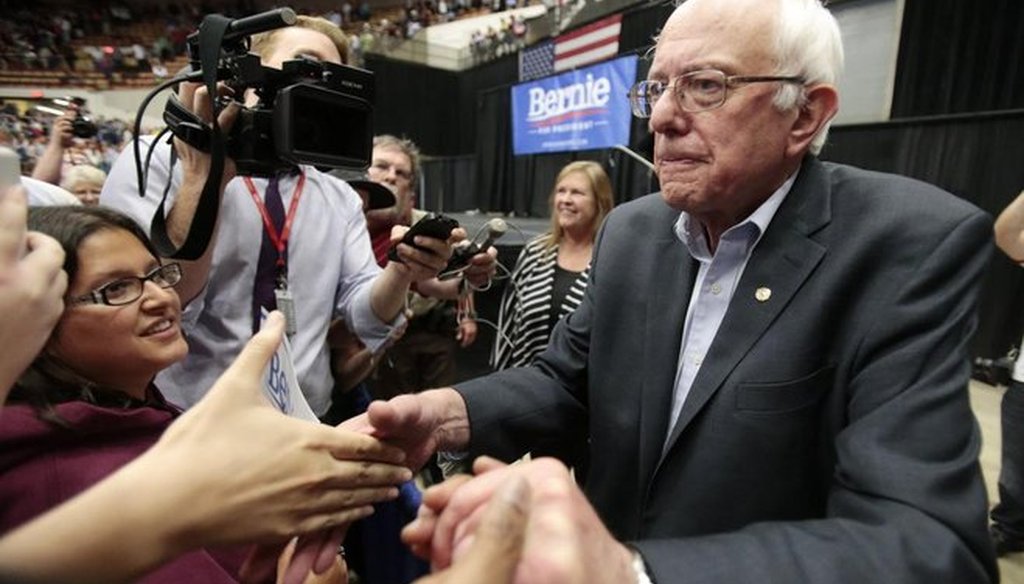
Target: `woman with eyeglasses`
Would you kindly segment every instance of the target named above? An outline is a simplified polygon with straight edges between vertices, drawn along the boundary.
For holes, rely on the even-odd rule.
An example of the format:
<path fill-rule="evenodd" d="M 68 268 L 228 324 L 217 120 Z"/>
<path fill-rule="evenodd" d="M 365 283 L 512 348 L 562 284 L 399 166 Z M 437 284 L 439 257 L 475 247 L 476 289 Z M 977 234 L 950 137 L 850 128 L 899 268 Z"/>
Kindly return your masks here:
<path fill-rule="evenodd" d="M 64 311 L 41 353 L 16 382 L 0 418 L 0 533 L 7 532 L 80 493 L 140 455 L 155 444 L 181 411 L 165 402 L 152 380 L 161 369 L 185 357 L 188 348 L 180 329 L 181 305 L 174 287 L 182 278 L 178 264 L 162 262 L 146 236 L 132 220 L 110 209 L 75 206 L 31 208 L 27 228 L 53 237 L 64 248 L 68 284 Z M 236 582 L 248 549 L 199 550 L 186 553 L 138 580 L 145 582 Z M 370 478 L 358 486 L 374 487 L 352 491 L 352 507 L 394 497 L 386 487 L 408 478 L 408 471 L 397 466 L 370 462 L 353 465 L 352 472 Z M 339 568 L 329 578 L 345 578 Z M 133 495 L 147 497 L 145 491 Z"/>

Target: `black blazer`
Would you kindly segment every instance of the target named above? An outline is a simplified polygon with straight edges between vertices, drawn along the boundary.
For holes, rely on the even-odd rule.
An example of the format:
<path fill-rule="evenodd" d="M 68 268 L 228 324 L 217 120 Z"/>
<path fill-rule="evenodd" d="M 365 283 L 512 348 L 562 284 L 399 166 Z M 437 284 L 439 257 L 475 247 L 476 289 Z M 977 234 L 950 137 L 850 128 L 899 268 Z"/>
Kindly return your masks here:
<path fill-rule="evenodd" d="M 927 582 L 984 582 L 998 577 L 987 533 L 987 499 L 978 462 L 980 436 L 969 405 L 967 348 L 981 275 L 990 255 L 990 217 L 966 202 L 918 181 L 820 162 L 808 156 L 793 187 L 752 254 L 663 454 L 683 324 L 697 267 L 672 229 L 679 215 L 656 194 L 619 206 L 608 218 L 595 248 L 590 285 L 581 308 L 556 328 L 550 346 L 533 367 L 506 371 L 460 385 L 471 419 L 472 451 L 512 459 L 541 441 L 590 439 L 591 461 L 585 491 L 611 532 L 639 547 L 657 582 Z M 772 290 L 766 302 L 754 297 L 759 287 Z"/>

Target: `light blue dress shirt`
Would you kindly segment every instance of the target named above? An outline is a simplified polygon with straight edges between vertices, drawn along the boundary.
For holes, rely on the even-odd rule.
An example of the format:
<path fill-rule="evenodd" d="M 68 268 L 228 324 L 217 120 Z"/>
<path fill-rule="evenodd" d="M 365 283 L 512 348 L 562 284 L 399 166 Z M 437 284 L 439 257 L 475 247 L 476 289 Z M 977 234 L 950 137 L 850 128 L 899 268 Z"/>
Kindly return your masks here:
<path fill-rule="evenodd" d="M 684 211 L 675 225 L 675 232 L 699 266 L 684 325 L 676 375 L 667 443 L 704 358 L 714 339 L 752 252 L 794 183 L 799 170 L 792 175 L 763 203 L 746 219 L 722 233 L 716 251 L 712 253 L 703 226 Z"/>

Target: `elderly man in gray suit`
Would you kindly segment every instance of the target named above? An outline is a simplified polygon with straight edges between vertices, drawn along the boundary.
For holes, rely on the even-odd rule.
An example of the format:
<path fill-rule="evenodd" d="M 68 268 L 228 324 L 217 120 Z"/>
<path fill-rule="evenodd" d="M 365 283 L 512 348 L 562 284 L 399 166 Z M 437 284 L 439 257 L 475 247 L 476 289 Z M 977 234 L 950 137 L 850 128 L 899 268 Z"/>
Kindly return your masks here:
<path fill-rule="evenodd" d="M 566 499 L 565 515 L 579 519 L 578 536 L 562 543 L 588 546 L 578 563 L 586 582 L 986 582 L 998 577 L 986 529 L 986 496 L 977 458 L 981 441 L 968 401 L 967 342 L 973 330 L 979 279 L 990 254 L 991 219 L 964 201 L 921 182 L 819 161 L 816 157 L 839 103 L 835 82 L 842 63 L 841 40 L 833 16 L 816 0 L 689 0 L 676 9 L 663 28 L 648 77 L 630 91 L 634 114 L 649 119 L 661 192 L 622 205 L 610 214 L 596 244 L 589 287 L 581 307 L 557 327 L 546 352 L 533 367 L 505 371 L 456 386 L 375 403 L 358 425 L 406 448 L 414 465 L 437 449 L 515 459 L 539 442 L 589 440 L 590 466 L 582 497 Z M 450 526 L 477 513 L 464 498 L 456 510 L 443 508 L 448 500 L 428 497 L 436 521 L 418 523 L 407 536 L 421 552 L 451 551 L 430 526 Z M 534 569 L 527 577 L 550 581 L 553 576 Z M 579 513 L 588 500 L 597 514 Z"/>

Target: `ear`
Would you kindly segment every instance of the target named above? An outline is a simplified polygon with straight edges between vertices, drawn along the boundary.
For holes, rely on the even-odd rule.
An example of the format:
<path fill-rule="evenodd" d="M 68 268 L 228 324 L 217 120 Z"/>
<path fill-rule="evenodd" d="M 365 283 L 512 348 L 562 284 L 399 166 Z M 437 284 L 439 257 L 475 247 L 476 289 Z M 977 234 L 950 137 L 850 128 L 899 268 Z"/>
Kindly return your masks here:
<path fill-rule="evenodd" d="M 834 117 L 838 109 L 838 92 L 834 86 L 827 84 L 820 84 L 806 89 L 806 102 L 798 111 L 790 131 L 787 146 L 787 156 L 802 156 L 808 149 L 811 142 L 820 129 Z"/>

